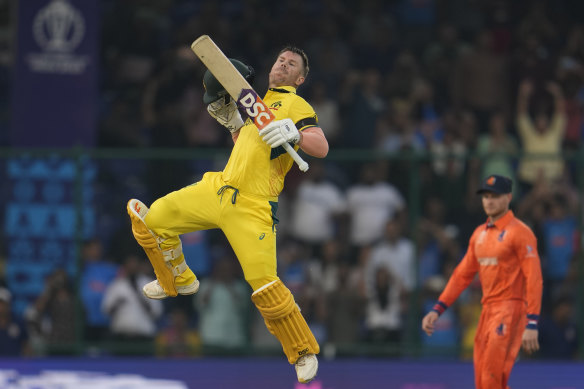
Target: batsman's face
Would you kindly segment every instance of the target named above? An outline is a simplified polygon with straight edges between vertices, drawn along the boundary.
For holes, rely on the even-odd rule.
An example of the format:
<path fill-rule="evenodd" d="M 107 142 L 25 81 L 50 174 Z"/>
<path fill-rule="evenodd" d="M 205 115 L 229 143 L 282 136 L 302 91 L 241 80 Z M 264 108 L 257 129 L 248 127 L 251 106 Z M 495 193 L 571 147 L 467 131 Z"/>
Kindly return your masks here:
<path fill-rule="evenodd" d="M 495 221 L 499 218 L 504 215 L 509 208 L 509 206 L 512 196 L 511 194 L 499 194 L 491 192 L 486 192 L 482 194 L 482 204 L 486 215 L 493 221 Z"/>
<path fill-rule="evenodd" d="M 287 51 L 280 54 L 273 66 L 269 75 L 269 87 L 289 86 L 298 87 L 306 80 L 302 74 L 303 68 L 303 61 L 301 55 L 288 51 Z"/>

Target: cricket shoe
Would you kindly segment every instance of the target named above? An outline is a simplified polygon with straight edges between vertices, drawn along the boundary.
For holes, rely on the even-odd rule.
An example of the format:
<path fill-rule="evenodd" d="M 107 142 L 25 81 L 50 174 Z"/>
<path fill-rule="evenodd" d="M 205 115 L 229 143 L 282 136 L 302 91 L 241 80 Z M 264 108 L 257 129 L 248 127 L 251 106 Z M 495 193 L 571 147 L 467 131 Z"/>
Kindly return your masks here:
<path fill-rule="evenodd" d="M 295 368 L 297 375 L 298 381 L 301 383 L 307 383 L 313 380 L 317 373 L 318 369 L 318 360 L 315 354 L 308 354 L 301 357 L 297 360 L 295 364 Z"/>
<path fill-rule="evenodd" d="M 161 285 L 159 284 L 158 279 L 144 285 L 143 290 L 143 294 L 147 297 L 151 299 L 158 299 L 156 300 L 164 299 L 168 296 Z M 194 281 L 186 285 L 180 286 L 177 285 L 176 287 L 178 294 L 183 295 L 191 295 L 196 293 L 199 289 L 200 283 L 198 279 L 195 279 Z"/>

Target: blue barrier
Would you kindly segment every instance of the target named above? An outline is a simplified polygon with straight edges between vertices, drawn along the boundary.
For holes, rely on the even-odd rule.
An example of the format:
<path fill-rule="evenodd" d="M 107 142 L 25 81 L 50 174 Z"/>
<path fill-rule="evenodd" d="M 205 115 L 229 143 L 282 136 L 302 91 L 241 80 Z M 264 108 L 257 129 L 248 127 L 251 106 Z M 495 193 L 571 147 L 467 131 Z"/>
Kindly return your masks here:
<path fill-rule="evenodd" d="M 415 389 L 468 389 L 474 387 L 473 368 L 470 362 L 404 361 L 377 359 L 340 359 L 332 361 L 321 361 L 319 373 L 316 380 L 306 386 L 296 383 L 294 369 L 283 359 L 233 358 L 175 359 L 133 358 L 53 359 L 0 359 L 0 369 L 14 369 L 21 375 L 39 374 L 47 370 L 59 371 L 104 372 L 110 374 L 138 374 L 151 379 L 166 379 L 182 381 L 188 388 L 247 389 L 356 389 L 364 388 Z M 519 361 L 511 374 L 509 385 L 514 389 L 584 389 L 584 364 L 573 362 L 537 362 Z"/>

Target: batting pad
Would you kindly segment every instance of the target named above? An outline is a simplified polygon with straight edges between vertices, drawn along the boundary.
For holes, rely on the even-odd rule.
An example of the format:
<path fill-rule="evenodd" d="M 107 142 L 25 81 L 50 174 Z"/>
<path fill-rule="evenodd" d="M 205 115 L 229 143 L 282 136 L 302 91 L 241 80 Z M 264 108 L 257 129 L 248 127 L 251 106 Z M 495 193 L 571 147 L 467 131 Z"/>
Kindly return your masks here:
<path fill-rule="evenodd" d="M 276 280 L 255 291 L 252 295 L 252 300 L 262 315 L 268 329 L 282 344 L 283 350 L 290 364 L 294 364 L 299 357 L 308 354 L 318 354 L 320 350 L 318 344 L 295 302 L 291 293 L 281 280 Z"/>
<path fill-rule="evenodd" d="M 178 293 L 175 284 L 175 276 L 173 273 L 171 265 L 165 261 L 164 255 L 159 245 L 155 235 L 151 232 L 144 222 L 144 218 L 148 212 L 148 207 L 138 200 L 132 198 L 127 205 L 127 210 L 131 220 L 133 234 L 138 243 L 142 246 L 153 267 L 156 276 L 159 283 L 162 287 L 167 295 L 174 298 Z"/>

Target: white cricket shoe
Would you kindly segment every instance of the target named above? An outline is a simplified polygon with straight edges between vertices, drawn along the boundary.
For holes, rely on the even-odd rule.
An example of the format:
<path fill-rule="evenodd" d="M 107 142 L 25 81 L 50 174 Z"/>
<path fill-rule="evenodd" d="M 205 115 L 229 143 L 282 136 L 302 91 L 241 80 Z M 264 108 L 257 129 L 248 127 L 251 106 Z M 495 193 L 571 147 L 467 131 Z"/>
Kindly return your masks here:
<path fill-rule="evenodd" d="M 295 368 L 297 375 L 298 381 L 301 383 L 307 383 L 314 379 L 317 373 L 318 369 L 318 360 L 315 354 L 308 354 L 301 357 L 297 360 L 295 364 Z"/>
<path fill-rule="evenodd" d="M 159 300 L 168 297 L 161 285 L 159 283 L 157 279 L 143 286 L 143 294 L 147 297 L 151 299 L 155 299 Z M 190 284 L 176 287 L 178 294 L 183 295 L 190 295 L 196 293 L 199 289 L 200 284 L 198 279 L 194 279 L 196 280 Z"/>

